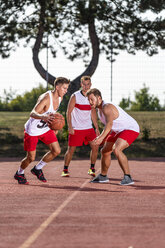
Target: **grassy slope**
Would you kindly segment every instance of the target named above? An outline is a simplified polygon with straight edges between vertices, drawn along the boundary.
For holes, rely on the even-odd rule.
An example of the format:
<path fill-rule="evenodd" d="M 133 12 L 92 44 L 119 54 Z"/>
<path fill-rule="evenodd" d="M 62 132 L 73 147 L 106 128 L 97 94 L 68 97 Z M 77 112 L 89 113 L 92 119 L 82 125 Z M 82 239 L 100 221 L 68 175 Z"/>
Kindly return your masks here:
<path fill-rule="evenodd" d="M 125 152 L 129 158 L 146 157 L 163 157 L 165 148 L 165 112 L 130 112 L 129 114 L 137 120 L 139 124 L 141 129 L 141 133 L 138 138 Z M 20 112 L 0 112 L 0 142 L 1 146 L 0 151 L 0 157 L 13 157 L 20 156 L 22 157 L 26 154 L 23 150 L 23 138 L 24 124 L 29 117 L 29 113 L 25 112 L 24 113 Z M 84 154 L 89 156 L 89 148 L 84 146 L 83 148 L 77 148 L 76 151 L 75 156 L 84 157 Z M 37 155 L 40 156 L 44 154 L 47 150 L 47 148 L 39 142 L 37 151 L 38 151 Z M 150 131 L 149 141 L 143 141 L 142 136 L 143 138 L 143 130 L 144 128 Z M 63 155 L 66 150 L 67 143 L 61 144 L 62 150 L 61 158 Z"/>

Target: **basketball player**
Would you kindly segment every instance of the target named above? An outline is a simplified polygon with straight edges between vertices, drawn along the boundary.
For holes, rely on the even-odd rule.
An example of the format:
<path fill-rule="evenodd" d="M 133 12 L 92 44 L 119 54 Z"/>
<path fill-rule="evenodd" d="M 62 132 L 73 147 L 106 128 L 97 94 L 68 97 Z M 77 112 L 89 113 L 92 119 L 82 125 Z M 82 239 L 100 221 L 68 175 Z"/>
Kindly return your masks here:
<path fill-rule="evenodd" d="M 26 157 L 22 160 L 19 168 L 14 177 L 18 182 L 20 184 L 29 184 L 26 178 L 24 175 L 24 171 L 31 162 L 35 160 L 36 152 L 36 147 L 39 139 L 49 147 L 50 151 L 46 153 L 38 164 L 31 169 L 31 173 L 37 177 L 41 182 L 46 182 L 42 169 L 45 165 L 56 157 L 61 152 L 59 144 L 55 132 L 48 127 L 48 124 L 54 119 L 53 114 L 58 110 L 60 103 L 67 91 L 69 84 L 69 80 L 63 77 L 57 77 L 54 83 L 54 90 L 48 91 L 40 96 L 35 106 L 31 112 L 29 120 L 25 123 L 24 140 L 24 149 L 27 153 Z"/>
<path fill-rule="evenodd" d="M 122 109 L 118 106 L 112 103 L 105 103 L 102 99 L 101 92 L 97 89 L 90 89 L 87 93 L 88 99 L 90 104 L 92 108 L 97 108 L 99 117 L 101 121 L 105 126 L 105 127 L 101 134 L 92 141 L 92 144 L 99 145 L 105 141 L 105 143 L 101 151 L 101 173 L 90 182 L 97 183 L 105 183 L 109 181 L 107 174 L 109 168 L 111 163 L 111 154 L 113 151 L 117 158 L 120 166 L 124 173 L 124 177 L 120 184 L 123 185 L 130 185 L 134 183 L 131 177 L 127 158 L 123 152 L 123 150 L 130 146 L 133 141 L 138 137 L 139 133 L 139 126 L 135 120 Z"/>
<path fill-rule="evenodd" d="M 75 150 L 77 146 L 83 146 L 83 142 L 86 146 L 89 142 L 89 144 L 91 148 L 90 159 L 91 165 L 90 163 L 90 168 L 88 172 L 89 175 L 94 176 L 95 176 L 95 163 L 97 158 L 98 150 L 98 146 L 95 145 L 90 142 L 97 137 L 95 136 L 100 134 L 99 131 L 97 121 L 97 116 L 95 108 L 91 110 L 91 106 L 90 105 L 87 96 L 86 98 L 86 93 L 91 87 L 91 78 L 88 76 L 83 76 L 81 79 L 81 87 L 82 89 L 76 92 L 72 95 L 68 104 L 67 113 L 67 118 L 69 133 L 68 144 L 68 148 L 65 154 L 64 159 L 64 169 L 61 176 L 66 177 L 70 176 L 69 175 L 68 167 L 69 165 Z M 92 122 L 93 122 L 95 129 L 92 126 Z"/>

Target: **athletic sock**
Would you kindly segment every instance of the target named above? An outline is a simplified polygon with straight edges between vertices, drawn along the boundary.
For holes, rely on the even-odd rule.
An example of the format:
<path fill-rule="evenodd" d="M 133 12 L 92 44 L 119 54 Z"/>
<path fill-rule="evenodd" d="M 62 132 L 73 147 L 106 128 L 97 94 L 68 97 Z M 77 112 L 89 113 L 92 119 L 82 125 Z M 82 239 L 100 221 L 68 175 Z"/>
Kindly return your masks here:
<path fill-rule="evenodd" d="M 124 174 L 127 176 L 131 178 L 130 174 Z"/>
<path fill-rule="evenodd" d="M 90 169 L 94 169 L 95 168 L 95 164 L 90 163 L 92 164 L 91 165 Z"/>
<path fill-rule="evenodd" d="M 68 166 L 64 165 L 64 170 L 68 170 Z"/>
<path fill-rule="evenodd" d="M 35 167 L 38 171 L 39 170 L 43 168 L 47 163 L 41 160 Z"/>
<path fill-rule="evenodd" d="M 20 166 L 17 172 L 18 174 L 19 175 L 24 174 L 24 168 L 23 170 Z"/>

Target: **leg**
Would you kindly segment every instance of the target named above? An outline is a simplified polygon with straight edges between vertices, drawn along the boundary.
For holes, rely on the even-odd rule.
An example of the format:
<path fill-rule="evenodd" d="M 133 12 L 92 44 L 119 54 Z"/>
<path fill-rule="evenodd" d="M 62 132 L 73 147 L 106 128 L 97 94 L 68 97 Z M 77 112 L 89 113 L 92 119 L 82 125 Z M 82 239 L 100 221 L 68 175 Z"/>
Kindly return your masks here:
<path fill-rule="evenodd" d="M 76 146 L 68 146 L 68 148 L 64 156 L 64 168 L 61 175 L 63 177 L 69 177 L 69 173 L 68 168 L 69 165 L 73 155 L 76 148 Z"/>
<path fill-rule="evenodd" d="M 120 183 L 120 185 L 130 185 L 134 184 L 134 183 L 130 175 L 129 165 L 128 164 L 128 160 L 124 153 L 123 154 L 123 150 L 129 146 L 129 145 L 126 140 L 121 139 L 123 138 L 118 138 L 115 143 L 113 147 L 113 151 L 118 160 L 120 166 L 124 173 L 124 177 Z"/>
<path fill-rule="evenodd" d="M 126 140 L 124 140 L 120 138 L 118 138 L 115 143 L 113 147 L 113 151 L 115 155 L 118 160 L 120 166 L 124 173 L 124 174 L 128 174 L 129 176 L 130 172 L 128 162 L 128 160 L 126 156 L 123 152 L 123 150 L 127 148 L 129 145 Z"/>
<path fill-rule="evenodd" d="M 68 148 L 64 156 L 64 164 L 65 166 L 69 166 L 71 160 L 76 148 L 76 146 L 68 146 Z"/>
<path fill-rule="evenodd" d="M 41 168 L 43 168 L 44 165 L 52 160 L 59 154 L 60 154 L 61 150 L 58 142 L 54 142 L 48 145 L 50 149 L 50 151 L 45 154 L 42 158 L 40 162 L 37 166 L 35 166 L 31 169 L 31 173 L 36 176 L 37 176 L 38 179 L 43 182 L 47 182 L 45 177 L 44 176 L 43 172 Z"/>
<path fill-rule="evenodd" d="M 31 162 L 35 160 L 36 152 L 36 150 L 32 151 L 27 151 L 27 155 L 26 156 L 21 162 L 20 168 L 23 170 L 25 170 Z"/>
<path fill-rule="evenodd" d="M 103 175 L 107 175 L 109 167 L 110 167 L 111 162 L 111 158 L 112 148 L 114 143 L 110 142 L 106 142 L 101 151 L 101 174 Z"/>
<path fill-rule="evenodd" d="M 27 166 L 33 161 L 35 160 L 36 150 L 32 151 L 28 151 L 27 154 L 27 155 L 21 162 L 21 163 L 20 167 L 14 176 L 14 177 L 18 182 L 20 184 L 29 184 L 24 175 L 24 171 Z"/>
<path fill-rule="evenodd" d="M 108 170 L 110 166 L 111 161 L 111 157 L 112 149 L 114 143 L 110 142 L 106 142 L 103 147 L 101 151 L 101 174 L 98 175 L 90 182 L 95 183 L 105 183 L 109 182 L 109 180 L 107 176 Z"/>
<path fill-rule="evenodd" d="M 89 143 L 91 148 L 90 157 L 90 163 L 91 161 L 90 169 L 88 171 L 88 175 L 95 177 L 96 176 L 95 171 L 95 165 L 98 153 L 98 146 L 94 145 L 90 142 Z"/>
<path fill-rule="evenodd" d="M 98 146 L 90 144 L 92 143 L 90 141 L 89 143 L 91 148 L 90 157 L 91 164 L 95 164 L 97 159 L 98 151 Z"/>
<path fill-rule="evenodd" d="M 59 144 L 58 142 L 54 142 L 48 145 L 48 146 L 50 149 L 50 151 L 45 154 L 42 158 L 42 162 L 43 161 L 47 163 L 51 161 L 61 153 L 61 149 Z"/>

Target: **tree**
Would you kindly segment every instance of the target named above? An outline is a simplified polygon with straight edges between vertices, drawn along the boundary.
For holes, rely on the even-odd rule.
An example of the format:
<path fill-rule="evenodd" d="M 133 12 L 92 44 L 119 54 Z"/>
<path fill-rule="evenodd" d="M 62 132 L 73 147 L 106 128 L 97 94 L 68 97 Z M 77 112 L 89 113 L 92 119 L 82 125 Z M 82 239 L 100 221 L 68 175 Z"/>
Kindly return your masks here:
<path fill-rule="evenodd" d="M 159 99 L 157 97 L 153 97 L 155 96 L 149 94 L 149 88 L 146 87 L 144 83 L 144 87 L 138 92 L 139 91 L 135 91 L 135 97 L 136 101 L 135 102 L 131 102 L 131 110 L 136 111 L 160 111 L 161 109 L 160 102 L 159 104 Z"/>
<path fill-rule="evenodd" d="M 122 99 L 119 104 L 120 107 L 125 110 L 128 109 L 129 109 L 129 108 L 131 104 L 130 97 L 126 98 L 122 98 Z"/>
<path fill-rule="evenodd" d="M 110 47 L 111 49 L 110 39 L 112 39 L 114 53 L 117 54 L 119 50 L 125 50 L 129 53 L 135 54 L 136 50 L 141 50 L 146 51 L 148 55 L 152 55 L 158 52 L 158 47 L 165 48 L 164 32 L 165 24 L 165 19 L 157 18 L 153 21 L 142 18 L 141 14 L 149 10 L 158 13 L 165 8 L 165 4 L 163 0 L 156 0 L 152 1 L 144 0 L 130 0 L 128 1 L 118 0 L 46 0 L 48 1 L 41 0 L 0 0 L 0 53 L 3 58 L 7 58 L 12 50 L 16 49 L 22 38 L 25 45 L 32 45 L 33 59 L 34 66 L 44 80 L 48 77 L 49 84 L 53 85 L 55 76 L 48 73 L 39 60 L 39 52 L 47 46 L 47 37 L 49 40 L 49 48 L 55 58 L 58 48 L 62 49 L 68 59 L 73 60 L 77 58 L 83 59 L 86 65 L 86 69 L 72 81 L 69 90 L 69 94 L 80 88 L 80 77 L 86 74 L 92 76 L 97 67 L 100 53 L 104 52 L 109 60 L 110 58 Z M 89 55 L 91 57 L 88 61 Z"/>

